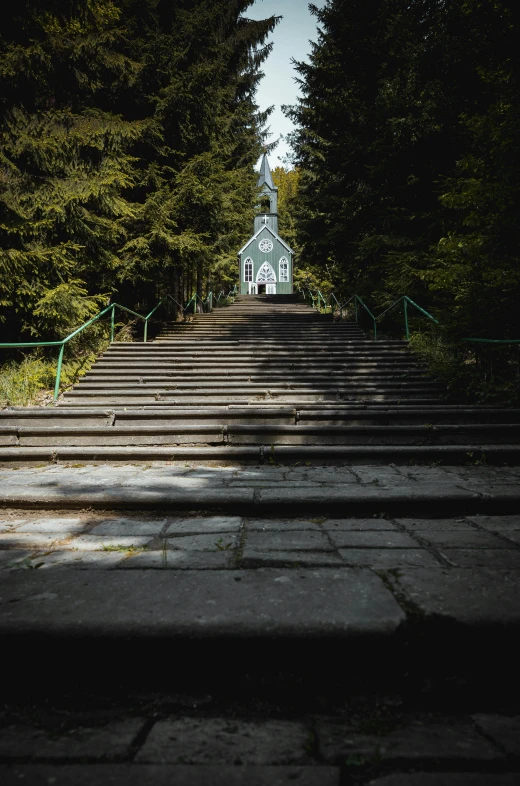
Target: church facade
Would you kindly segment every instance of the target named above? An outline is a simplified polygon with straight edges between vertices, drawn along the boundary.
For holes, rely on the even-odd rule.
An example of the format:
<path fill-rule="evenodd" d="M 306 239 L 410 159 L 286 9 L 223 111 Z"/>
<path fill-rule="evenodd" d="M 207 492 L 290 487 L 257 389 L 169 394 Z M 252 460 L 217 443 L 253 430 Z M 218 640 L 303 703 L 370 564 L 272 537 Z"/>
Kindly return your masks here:
<path fill-rule="evenodd" d="M 254 218 L 254 234 L 238 253 L 240 277 L 240 294 L 293 294 L 293 265 L 294 253 L 287 243 L 278 235 L 278 190 L 274 185 L 266 153 L 262 159 L 258 183 L 261 193 L 262 203 L 269 209 Z"/>

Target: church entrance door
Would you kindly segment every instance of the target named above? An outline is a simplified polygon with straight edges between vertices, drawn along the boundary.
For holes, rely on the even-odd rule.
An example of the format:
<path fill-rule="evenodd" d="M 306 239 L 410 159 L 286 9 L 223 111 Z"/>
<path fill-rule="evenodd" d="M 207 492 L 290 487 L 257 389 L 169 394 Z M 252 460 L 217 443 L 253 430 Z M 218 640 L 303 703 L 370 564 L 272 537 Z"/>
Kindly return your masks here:
<path fill-rule="evenodd" d="M 266 260 L 261 266 L 256 277 L 256 281 L 258 294 L 276 294 L 276 276 L 272 267 Z"/>

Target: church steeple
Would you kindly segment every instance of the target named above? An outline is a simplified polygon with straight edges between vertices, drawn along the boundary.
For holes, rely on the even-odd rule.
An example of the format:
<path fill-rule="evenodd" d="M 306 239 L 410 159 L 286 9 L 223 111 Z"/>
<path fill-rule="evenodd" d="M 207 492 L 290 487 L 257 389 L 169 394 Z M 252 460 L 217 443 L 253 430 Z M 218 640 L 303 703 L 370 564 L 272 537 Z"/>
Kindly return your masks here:
<path fill-rule="evenodd" d="M 257 186 L 261 189 L 261 197 L 262 203 L 269 201 L 268 211 L 266 203 L 263 210 L 256 216 L 254 222 L 254 231 L 256 232 L 263 225 L 268 225 L 278 234 L 278 211 L 277 207 L 278 189 L 274 184 L 266 152 L 264 152 L 261 163 Z"/>
<path fill-rule="evenodd" d="M 257 184 L 259 192 L 258 212 L 254 220 L 254 234 L 238 253 L 240 277 L 240 294 L 259 295 L 285 295 L 293 293 L 293 263 L 294 253 L 287 243 L 278 235 L 278 211 L 277 207 L 278 189 L 274 184 L 266 152 L 264 152 L 261 161 Z"/>
<path fill-rule="evenodd" d="M 266 184 L 270 190 L 276 190 L 273 182 L 270 168 L 267 156 L 268 155 L 264 152 L 260 168 L 258 183 L 258 188 Z"/>

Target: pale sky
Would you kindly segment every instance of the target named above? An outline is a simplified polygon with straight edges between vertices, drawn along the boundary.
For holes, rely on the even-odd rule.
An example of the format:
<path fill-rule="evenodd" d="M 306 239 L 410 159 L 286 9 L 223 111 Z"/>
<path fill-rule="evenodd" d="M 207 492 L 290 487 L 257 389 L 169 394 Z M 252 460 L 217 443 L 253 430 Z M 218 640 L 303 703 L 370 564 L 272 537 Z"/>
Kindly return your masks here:
<path fill-rule="evenodd" d="M 298 87 L 294 80 L 297 75 L 291 63 L 291 58 L 298 60 L 307 60 L 311 48 L 309 40 L 316 41 L 317 37 L 316 18 L 310 14 L 307 0 L 255 0 L 254 4 L 243 13 L 245 17 L 253 19 L 264 19 L 273 15 L 283 16 L 268 40 L 275 44 L 272 53 L 262 66 L 265 75 L 260 84 L 256 100 L 262 110 L 274 104 L 275 108 L 269 119 L 271 133 L 270 142 L 276 140 L 280 135 L 284 136 L 292 130 L 292 124 L 282 113 L 281 106 L 285 104 L 295 104 L 298 93 Z M 277 147 L 269 156 L 271 167 L 287 166 L 282 160 L 290 149 L 282 138 Z M 323 7 L 326 0 L 314 0 L 314 6 Z"/>

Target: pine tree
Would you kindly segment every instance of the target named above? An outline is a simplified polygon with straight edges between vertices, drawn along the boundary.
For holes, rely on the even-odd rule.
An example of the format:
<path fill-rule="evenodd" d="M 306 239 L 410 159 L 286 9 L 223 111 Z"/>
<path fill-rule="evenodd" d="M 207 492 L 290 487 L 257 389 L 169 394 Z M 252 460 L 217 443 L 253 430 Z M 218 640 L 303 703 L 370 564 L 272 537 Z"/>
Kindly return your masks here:
<path fill-rule="evenodd" d="M 520 85 L 516 50 L 519 28 L 511 0 L 483 3 L 478 0 L 368 0 L 362 3 L 345 0 L 330 0 L 323 9 L 313 9 L 321 28 L 309 62 L 297 64 L 304 98 L 288 111 L 296 125 L 293 140 L 296 162 L 301 169 L 299 234 L 304 260 L 333 272 L 336 285 L 349 294 L 356 292 L 383 306 L 406 293 L 437 312 L 451 335 L 492 334 L 496 337 L 520 334 L 516 307 L 519 285 L 517 213 L 520 193 L 517 128 Z"/>

